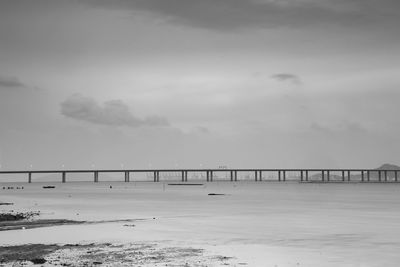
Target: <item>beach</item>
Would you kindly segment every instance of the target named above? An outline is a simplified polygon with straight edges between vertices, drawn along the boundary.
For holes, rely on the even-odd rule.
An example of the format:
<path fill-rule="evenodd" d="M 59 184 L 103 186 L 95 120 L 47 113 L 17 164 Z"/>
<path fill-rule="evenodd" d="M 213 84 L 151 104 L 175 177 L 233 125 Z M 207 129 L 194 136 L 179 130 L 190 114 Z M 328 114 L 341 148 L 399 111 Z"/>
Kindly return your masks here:
<path fill-rule="evenodd" d="M 150 182 L 103 182 L 98 183 L 89 182 L 13 184 L 5 183 L 0 185 L 0 203 L 13 203 L 0 206 L 1 212 L 36 212 L 40 214 L 28 220 L 69 220 L 64 225 L 60 225 L 0 231 L 0 255 L 14 246 L 33 244 L 57 245 L 52 252 L 44 256 L 47 265 L 87 265 L 191 266 L 396 266 L 400 261 L 400 235 L 397 230 L 400 220 L 400 184 L 344 184 L 338 183 L 328 184 L 262 182 L 218 182 L 189 185 L 172 184 L 167 182 L 154 183 Z M 2 262 L 1 266 L 10 266 L 18 261 Z M 50 184 L 56 188 L 42 188 Z M 26 265 L 34 263 L 25 260 Z M 6 189 L 12 185 L 15 189 Z"/>

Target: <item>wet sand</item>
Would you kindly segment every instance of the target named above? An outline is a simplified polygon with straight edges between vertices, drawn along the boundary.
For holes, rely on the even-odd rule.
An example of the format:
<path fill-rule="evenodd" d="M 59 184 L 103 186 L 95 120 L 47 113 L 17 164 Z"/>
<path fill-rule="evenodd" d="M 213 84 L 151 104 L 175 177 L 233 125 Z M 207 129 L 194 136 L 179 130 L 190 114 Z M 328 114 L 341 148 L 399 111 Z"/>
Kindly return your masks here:
<path fill-rule="evenodd" d="M 114 182 L 89 183 L 77 182 L 64 184 L 54 183 L 55 189 L 42 189 L 43 183 L 23 184 L 24 190 L 0 190 L 0 202 L 15 204 L 0 206 L 0 211 L 40 211 L 39 220 L 108 221 L 103 223 L 67 225 L 5 231 L 0 231 L 0 256 L 7 246 L 34 244 L 57 245 L 61 247 L 43 257 L 54 265 L 68 264 L 68 260 L 82 258 L 81 264 L 109 265 L 118 264 L 139 264 L 143 266 L 185 266 L 256 266 L 398 266 L 400 243 L 400 184 L 314 184 L 255 182 L 217 182 L 196 186 L 173 186 L 166 183 L 134 182 L 130 183 Z M 64 244 L 76 244 L 75 249 L 63 248 Z M 143 254 L 134 258 L 132 250 Z M 87 254 L 97 255 L 96 257 L 88 259 Z M 128 223 L 114 220 L 133 220 Z M 89 244 L 93 247 L 79 248 Z M 115 260 L 111 255 L 120 255 Z M 91 249 L 97 253 L 86 253 Z"/>

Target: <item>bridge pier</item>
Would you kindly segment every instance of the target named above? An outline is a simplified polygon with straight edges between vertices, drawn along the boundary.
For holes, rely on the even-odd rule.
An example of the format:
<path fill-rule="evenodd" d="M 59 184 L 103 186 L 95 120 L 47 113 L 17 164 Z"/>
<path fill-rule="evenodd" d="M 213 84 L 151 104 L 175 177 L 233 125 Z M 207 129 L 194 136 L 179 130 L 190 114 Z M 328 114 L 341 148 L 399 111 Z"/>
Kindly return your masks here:
<path fill-rule="evenodd" d="M 387 175 L 387 171 L 385 169 L 384 174 L 384 178 L 386 183 L 387 181 L 387 177 L 388 179 Z"/>
<path fill-rule="evenodd" d="M 348 176 L 348 182 L 350 182 L 351 178 L 351 174 L 349 169 L 347 172 Z"/>
<path fill-rule="evenodd" d="M 325 171 L 322 170 L 321 175 L 322 182 L 326 181 L 325 180 Z"/>
<path fill-rule="evenodd" d="M 370 172 L 371 171 L 367 170 L 367 181 L 370 182 Z"/>
<path fill-rule="evenodd" d="M 237 176 L 237 171 L 235 171 L 235 182 L 237 182 L 238 181 Z"/>
<path fill-rule="evenodd" d="M 281 179 L 281 171 L 278 171 L 278 180 L 280 183 Z"/>
<path fill-rule="evenodd" d="M 306 181 L 310 180 L 309 179 L 308 170 L 305 171 L 306 177 Z"/>
<path fill-rule="evenodd" d="M 262 181 L 262 171 L 260 169 L 259 174 L 259 181 Z"/>
<path fill-rule="evenodd" d="M 331 171 L 327 170 L 327 180 L 329 183 L 330 179 L 330 172 Z"/>
<path fill-rule="evenodd" d="M 28 174 L 28 183 L 31 183 L 32 181 L 32 174 L 30 171 Z"/>
<path fill-rule="evenodd" d="M 94 171 L 94 182 L 97 183 L 98 181 L 98 171 Z"/>
<path fill-rule="evenodd" d="M 381 171 L 379 170 L 378 172 L 379 182 L 381 182 Z"/>
<path fill-rule="evenodd" d="M 255 171 L 255 180 L 257 183 L 258 179 L 258 173 L 259 172 Z"/>
<path fill-rule="evenodd" d="M 66 172 L 64 172 L 66 171 L 62 172 L 62 183 L 66 183 Z"/>
<path fill-rule="evenodd" d="M 395 176 L 395 182 L 398 182 L 398 171 L 395 170 L 394 172 Z"/>
<path fill-rule="evenodd" d="M 361 171 L 361 182 L 364 182 L 364 171 Z"/>
<path fill-rule="evenodd" d="M 233 179 L 233 171 L 230 171 L 230 180 L 232 183 Z"/>
<path fill-rule="evenodd" d="M 129 178 L 130 173 L 127 171 L 125 171 L 125 182 L 130 182 L 130 176 Z"/>

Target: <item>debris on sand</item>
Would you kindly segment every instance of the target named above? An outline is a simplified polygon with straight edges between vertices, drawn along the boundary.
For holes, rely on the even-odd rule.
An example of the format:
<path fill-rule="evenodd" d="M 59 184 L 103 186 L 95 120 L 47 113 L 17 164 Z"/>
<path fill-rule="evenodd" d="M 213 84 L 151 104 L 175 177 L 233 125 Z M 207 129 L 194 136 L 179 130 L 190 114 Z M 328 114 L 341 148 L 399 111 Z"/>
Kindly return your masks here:
<path fill-rule="evenodd" d="M 213 263 L 231 263 L 232 258 L 219 255 L 206 255 L 203 249 L 188 247 L 178 247 L 168 246 L 147 242 L 140 243 L 120 244 L 101 243 L 103 244 L 72 244 L 60 245 L 52 244 L 48 245 L 40 244 L 31 244 L 15 246 L 0 247 L 0 263 L 26 265 L 23 263 L 29 261 L 35 264 L 43 264 L 67 266 L 92 266 L 96 265 L 117 266 L 158 266 L 159 264 L 171 266 L 200 266 L 199 263 L 203 262 L 205 266 L 213 265 Z"/>
<path fill-rule="evenodd" d="M 0 247 L 0 263 L 6 263 L 20 261 L 30 261 L 35 264 L 41 264 L 46 263 L 45 256 L 59 249 L 58 245 L 31 244 L 30 244 L 25 245 L 13 246 L 8 246 Z"/>
<path fill-rule="evenodd" d="M 40 214 L 40 212 L 10 212 L 8 213 L 0 213 L 0 223 L 3 222 L 17 221 L 26 220 L 31 218 Z M 1 228 L 1 223 L 0 226 Z"/>
<path fill-rule="evenodd" d="M 3 205 L 13 205 L 14 203 L 0 202 L 0 206 Z"/>
<path fill-rule="evenodd" d="M 44 258 L 33 258 L 35 259 L 31 259 L 30 261 L 35 264 L 43 264 L 47 262 Z"/>
<path fill-rule="evenodd" d="M 56 187 L 54 186 L 43 186 L 44 189 L 53 189 Z"/>
<path fill-rule="evenodd" d="M 210 193 L 207 195 L 212 196 L 222 196 L 227 194 L 217 193 Z"/>

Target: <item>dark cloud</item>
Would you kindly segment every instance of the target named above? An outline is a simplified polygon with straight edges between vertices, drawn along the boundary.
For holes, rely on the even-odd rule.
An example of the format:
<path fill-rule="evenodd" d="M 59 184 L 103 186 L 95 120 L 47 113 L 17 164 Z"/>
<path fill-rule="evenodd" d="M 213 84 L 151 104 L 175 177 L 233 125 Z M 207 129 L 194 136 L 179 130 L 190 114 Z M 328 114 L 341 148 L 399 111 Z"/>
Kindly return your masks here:
<path fill-rule="evenodd" d="M 271 78 L 277 81 L 281 81 L 284 82 L 286 81 L 291 82 L 295 84 L 301 84 L 301 79 L 296 75 L 288 73 L 279 73 L 271 76 Z"/>
<path fill-rule="evenodd" d="M 102 7 L 140 11 L 144 11 L 163 16 L 167 21 L 196 27 L 223 30 L 231 30 L 241 28 L 257 27 L 261 28 L 283 26 L 296 27 L 311 24 L 318 25 L 322 23 L 364 26 L 371 23 L 385 23 L 399 22 L 399 16 L 400 1 L 386 0 L 379 1 L 367 0 L 363 1 L 359 0 L 314 1 L 266 0 L 262 1 L 248 0 L 117 0 L 113 1 L 107 0 L 86 0 L 86 2 Z"/>
<path fill-rule="evenodd" d="M 61 114 L 68 117 L 97 124 L 120 126 L 128 126 L 132 127 L 147 126 L 168 126 L 169 124 L 166 118 L 154 116 L 143 119 L 135 117 L 130 111 L 128 106 L 120 100 L 113 100 L 105 102 L 101 106 L 93 99 L 89 97 L 85 97 L 79 94 L 75 94 L 70 97 L 61 103 Z"/>
<path fill-rule="evenodd" d="M 17 78 L 15 77 L 5 76 L 1 76 L 0 74 L 0 87 L 11 88 L 22 88 L 26 86 Z"/>

